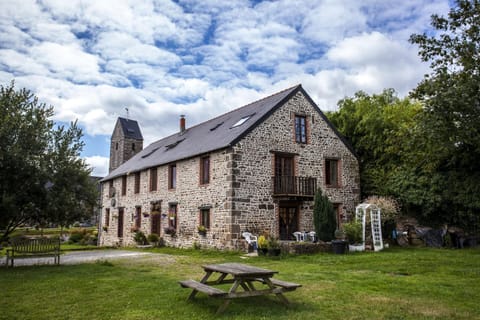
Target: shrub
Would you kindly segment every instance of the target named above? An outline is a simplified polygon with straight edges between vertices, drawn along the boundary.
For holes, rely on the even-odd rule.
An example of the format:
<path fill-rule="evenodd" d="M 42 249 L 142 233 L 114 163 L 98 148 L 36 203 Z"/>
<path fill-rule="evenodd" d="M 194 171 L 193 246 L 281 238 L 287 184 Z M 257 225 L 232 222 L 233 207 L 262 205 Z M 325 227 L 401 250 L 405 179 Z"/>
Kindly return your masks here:
<path fill-rule="evenodd" d="M 342 227 L 345 233 L 350 244 L 362 243 L 363 241 L 363 236 L 362 223 L 358 221 L 350 221 L 352 222 L 344 223 Z"/>
<path fill-rule="evenodd" d="M 156 243 L 155 244 L 159 241 L 159 237 L 156 233 L 152 233 L 147 236 L 147 238 L 148 242 L 152 243 Z"/>
<path fill-rule="evenodd" d="M 142 231 L 136 231 L 134 237 L 134 241 L 139 245 L 143 245 L 147 244 L 147 239 L 145 235 Z"/>
<path fill-rule="evenodd" d="M 84 234 L 80 232 L 76 231 L 70 234 L 69 241 L 71 243 L 79 243 L 83 240 L 84 236 Z"/>
<path fill-rule="evenodd" d="M 377 196 L 369 196 L 364 202 L 375 205 L 381 209 L 381 216 L 382 220 L 386 220 L 395 219 L 398 215 L 400 211 L 400 205 L 397 200 L 391 197 Z"/>
<path fill-rule="evenodd" d="M 334 209 L 332 204 L 326 195 L 323 195 L 321 189 L 318 189 L 315 195 L 314 201 L 314 205 L 313 214 L 315 230 L 319 239 L 323 241 L 329 241 L 333 239 L 336 228 L 336 218 Z"/>

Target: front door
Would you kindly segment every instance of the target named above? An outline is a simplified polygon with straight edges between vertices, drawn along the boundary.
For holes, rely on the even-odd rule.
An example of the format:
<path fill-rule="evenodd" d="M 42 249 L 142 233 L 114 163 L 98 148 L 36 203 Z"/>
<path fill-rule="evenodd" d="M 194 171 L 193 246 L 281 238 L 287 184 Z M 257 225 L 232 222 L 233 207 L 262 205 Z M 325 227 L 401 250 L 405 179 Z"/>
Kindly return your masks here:
<path fill-rule="evenodd" d="M 280 240 L 294 240 L 293 232 L 299 231 L 298 228 L 298 218 L 299 220 L 298 211 L 298 203 L 284 204 L 281 203 L 279 206 L 279 224 Z"/>
<path fill-rule="evenodd" d="M 159 212 L 155 212 L 157 213 L 151 215 L 151 232 L 160 236 L 161 226 L 161 215 Z"/>
<path fill-rule="evenodd" d="M 123 237 L 124 221 L 124 210 L 123 208 L 119 208 L 118 211 L 118 227 L 117 234 L 118 238 L 122 238 Z"/>

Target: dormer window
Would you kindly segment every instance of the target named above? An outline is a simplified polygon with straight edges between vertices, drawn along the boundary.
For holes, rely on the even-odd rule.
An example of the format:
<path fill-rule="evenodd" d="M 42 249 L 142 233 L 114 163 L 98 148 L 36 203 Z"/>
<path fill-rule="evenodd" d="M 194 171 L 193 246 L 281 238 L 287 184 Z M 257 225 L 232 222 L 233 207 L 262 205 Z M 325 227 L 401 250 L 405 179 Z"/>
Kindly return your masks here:
<path fill-rule="evenodd" d="M 242 125 L 251 118 L 254 114 L 253 114 L 243 117 L 232 126 L 232 128 L 234 128 Z"/>

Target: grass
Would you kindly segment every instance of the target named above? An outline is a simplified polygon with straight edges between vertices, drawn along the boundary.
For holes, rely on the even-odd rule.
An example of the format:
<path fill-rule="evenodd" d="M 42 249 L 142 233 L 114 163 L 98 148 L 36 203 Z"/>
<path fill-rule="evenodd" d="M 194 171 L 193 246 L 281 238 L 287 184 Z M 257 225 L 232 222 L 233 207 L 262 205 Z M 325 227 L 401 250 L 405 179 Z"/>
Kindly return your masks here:
<path fill-rule="evenodd" d="M 237 253 L 225 253 L 213 251 L 181 250 L 165 248 L 150 250 L 161 255 L 130 260 L 100 261 L 96 263 L 79 265 L 19 267 L 0 270 L 0 281 L 2 292 L 0 319 L 193 319 L 216 319 L 215 312 L 221 301 L 198 294 L 194 302 L 185 301 L 190 291 L 180 287 L 177 281 L 185 279 L 200 279 L 203 274 L 201 264 L 228 262 L 241 262 L 280 271 L 276 278 L 303 284 L 297 291 L 286 294 L 292 305 L 287 308 L 273 296 L 234 300 L 220 318 L 229 319 L 474 319 L 480 319 L 480 249 L 453 250 L 433 249 L 391 249 L 378 253 L 359 253 L 347 255 L 322 254 L 305 256 L 285 256 L 278 259 L 263 257 L 246 258 Z"/>

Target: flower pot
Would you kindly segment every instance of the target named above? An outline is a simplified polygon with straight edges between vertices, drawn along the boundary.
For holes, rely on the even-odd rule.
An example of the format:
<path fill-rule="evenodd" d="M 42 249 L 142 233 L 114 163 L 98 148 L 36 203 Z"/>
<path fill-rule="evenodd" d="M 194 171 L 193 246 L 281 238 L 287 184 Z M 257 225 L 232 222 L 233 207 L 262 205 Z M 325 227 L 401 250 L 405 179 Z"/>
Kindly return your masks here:
<path fill-rule="evenodd" d="M 363 244 L 350 244 L 349 247 L 349 251 L 352 252 L 357 252 L 364 251 L 365 249 Z"/>
<path fill-rule="evenodd" d="M 338 254 L 345 254 L 347 245 L 347 242 L 344 240 L 334 240 L 331 242 L 333 253 Z"/>

